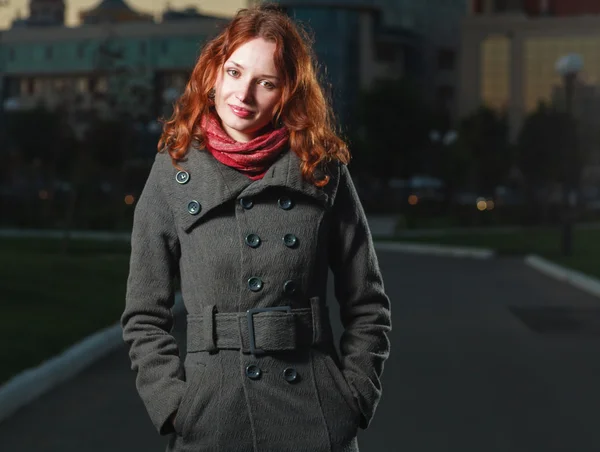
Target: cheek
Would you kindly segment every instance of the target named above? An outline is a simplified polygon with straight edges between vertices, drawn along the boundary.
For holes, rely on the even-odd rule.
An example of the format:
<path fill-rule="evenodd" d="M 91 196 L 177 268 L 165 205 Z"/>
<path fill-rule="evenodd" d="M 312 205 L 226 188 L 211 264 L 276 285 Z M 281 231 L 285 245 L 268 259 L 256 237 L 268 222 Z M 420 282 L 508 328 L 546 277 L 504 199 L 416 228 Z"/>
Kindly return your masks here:
<path fill-rule="evenodd" d="M 276 107 L 280 100 L 280 94 L 267 93 L 263 98 L 262 102 L 264 109 L 269 111 L 269 113 L 274 112 Z"/>
<path fill-rule="evenodd" d="M 217 98 L 221 99 L 225 98 L 230 90 L 229 86 L 226 79 L 225 79 L 220 78 L 215 84 L 215 93 Z"/>

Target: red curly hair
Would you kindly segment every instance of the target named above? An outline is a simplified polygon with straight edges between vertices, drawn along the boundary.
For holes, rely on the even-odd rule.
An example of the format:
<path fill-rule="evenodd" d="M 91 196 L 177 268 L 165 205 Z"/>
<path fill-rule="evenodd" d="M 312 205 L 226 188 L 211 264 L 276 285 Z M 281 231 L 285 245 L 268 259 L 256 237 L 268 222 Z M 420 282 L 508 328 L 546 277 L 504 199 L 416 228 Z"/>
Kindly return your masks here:
<path fill-rule="evenodd" d="M 304 30 L 294 24 L 290 18 L 275 5 L 261 4 L 254 7 L 239 10 L 235 17 L 218 36 L 206 44 L 198 58 L 184 92 L 176 102 L 171 118 L 164 122 L 163 131 L 158 144 L 159 153 L 167 147 L 174 165 L 185 156 L 192 141 L 199 149 L 205 145 L 200 119 L 213 108 L 209 94 L 216 81 L 218 73 L 232 53 L 241 45 L 255 38 L 262 38 L 276 44 L 274 60 L 283 77 L 282 95 L 274 113 L 273 122 L 285 125 L 290 133 L 289 143 L 291 148 L 302 160 L 301 169 L 303 177 L 320 188 L 329 182 L 329 175 L 319 179 L 314 174 L 321 165 L 334 160 L 347 164 L 351 158 L 346 143 L 334 132 L 334 116 L 318 80 L 315 61 L 311 48 L 312 41 Z"/>

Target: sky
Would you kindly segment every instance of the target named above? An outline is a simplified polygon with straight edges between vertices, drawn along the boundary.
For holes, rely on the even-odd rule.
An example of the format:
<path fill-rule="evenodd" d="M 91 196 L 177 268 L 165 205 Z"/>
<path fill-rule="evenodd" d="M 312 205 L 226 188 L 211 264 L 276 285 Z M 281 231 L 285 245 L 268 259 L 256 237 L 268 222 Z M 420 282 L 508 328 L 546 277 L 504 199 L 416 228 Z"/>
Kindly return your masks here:
<path fill-rule="evenodd" d="M 222 15 L 233 15 L 240 8 L 247 6 L 247 0 L 125 0 L 128 5 L 136 10 L 152 14 L 157 14 L 164 10 L 168 3 L 172 9 L 181 9 L 190 6 L 196 7 L 202 12 L 207 14 Z M 13 19 L 20 13 L 21 17 L 26 17 L 29 13 L 29 0 L 8 0 L 8 6 L 0 7 L 0 29 L 5 29 L 9 27 Z M 68 26 L 72 26 L 77 25 L 79 11 L 93 7 L 100 3 L 100 0 L 66 0 L 66 22 Z M 0 0 L 1 5 L 6 0 Z"/>

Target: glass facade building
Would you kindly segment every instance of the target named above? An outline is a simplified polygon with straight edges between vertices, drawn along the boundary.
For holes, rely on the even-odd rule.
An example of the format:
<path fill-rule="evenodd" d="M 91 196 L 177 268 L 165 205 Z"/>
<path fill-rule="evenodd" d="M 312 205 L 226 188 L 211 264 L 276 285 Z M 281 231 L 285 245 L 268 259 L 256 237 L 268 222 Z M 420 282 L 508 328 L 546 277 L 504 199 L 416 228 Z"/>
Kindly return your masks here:
<path fill-rule="evenodd" d="M 398 77 L 408 74 L 419 80 L 423 87 L 423 94 L 426 100 L 432 103 L 438 100 L 453 111 L 455 110 L 456 58 L 459 42 L 460 21 L 467 11 L 467 0 L 348 0 L 341 2 L 321 2 L 313 0 L 278 0 L 280 4 L 285 7 L 291 17 L 308 25 L 314 33 L 317 57 L 326 69 L 326 80 L 331 84 L 333 101 L 340 120 L 344 124 L 350 124 L 352 105 L 360 87 L 359 49 L 366 43 L 361 42 L 360 22 L 361 15 L 370 10 L 375 16 L 373 32 L 375 36 L 373 53 L 378 57 L 393 47 L 402 63 L 394 62 L 398 68 L 394 74 Z M 386 34 L 387 43 L 382 43 L 380 38 Z"/>
<path fill-rule="evenodd" d="M 358 64 L 359 46 L 359 10 L 349 9 L 298 7 L 288 8 L 288 14 L 311 33 L 314 39 L 314 51 L 320 66 L 320 74 L 325 88 L 333 103 L 334 111 L 340 123 L 346 126 L 352 122 L 351 116 L 355 98 L 360 89 L 360 77 Z"/>

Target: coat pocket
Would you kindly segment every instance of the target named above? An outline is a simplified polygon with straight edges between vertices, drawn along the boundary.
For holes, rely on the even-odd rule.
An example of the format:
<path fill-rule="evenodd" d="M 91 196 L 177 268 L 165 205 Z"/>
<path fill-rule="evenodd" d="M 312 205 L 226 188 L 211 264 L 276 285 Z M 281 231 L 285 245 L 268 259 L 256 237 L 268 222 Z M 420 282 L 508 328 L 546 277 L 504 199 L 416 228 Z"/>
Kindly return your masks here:
<path fill-rule="evenodd" d="M 358 406 L 351 389 L 341 370 L 338 367 L 332 358 L 328 354 L 324 354 L 325 365 L 331 376 L 338 391 L 342 395 L 348 406 L 357 417 L 360 414 Z"/>
<path fill-rule="evenodd" d="M 178 409 L 174 422 L 174 429 L 179 436 L 186 436 L 188 420 L 190 416 L 191 411 L 195 405 L 195 401 L 197 397 L 202 381 L 206 365 L 202 363 L 197 363 L 199 364 L 190 365 L 186 373 L 186 380 L 187 384 Z"/>

